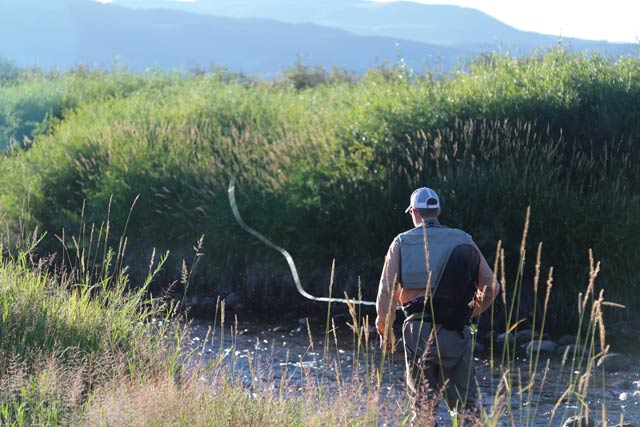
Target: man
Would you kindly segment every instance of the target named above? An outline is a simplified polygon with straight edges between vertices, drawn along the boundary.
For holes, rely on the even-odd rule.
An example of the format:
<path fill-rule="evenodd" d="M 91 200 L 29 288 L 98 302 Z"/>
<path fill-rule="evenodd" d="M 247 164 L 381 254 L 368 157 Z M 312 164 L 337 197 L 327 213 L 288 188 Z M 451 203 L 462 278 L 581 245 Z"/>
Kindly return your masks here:
<path fill-rule="evenodd" d="M 443 392 L 450 410 L 459 410 L 470 419 L 480 414 L 474 364 L 471 331 L 469 326 L 471 317 L 477 317 L 491 305 L 500 288 L 485 258 L 467 233 L 441 225 L 438 220 L 441 211 L 439 195 L 433 190 L 423 186 L 413 192 L 406 212 L 411 214 L 415 228 L 400 234 L 393 240 L 387 253 L 379 285 L 376 304 L 377 312 L 376 326 L 385 349 L 392 349 L 394 344 L 392 325 L 395 319 L 395 309 L 399 301 L 406 317 L 403 326 L 403 337 L 408 391 L 414 406 L 414 421 L 423 424 L 435 424 L 435 412 Z"/>

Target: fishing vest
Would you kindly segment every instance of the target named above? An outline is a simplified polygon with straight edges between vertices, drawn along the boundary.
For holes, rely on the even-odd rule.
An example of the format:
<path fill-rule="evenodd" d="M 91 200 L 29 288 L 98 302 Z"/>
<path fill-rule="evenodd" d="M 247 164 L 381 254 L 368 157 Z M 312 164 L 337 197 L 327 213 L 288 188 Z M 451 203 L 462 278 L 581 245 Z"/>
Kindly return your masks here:
<path fill-rule="evenodd" d="M 460 245 L 473 245 L 471 237 L 462 230 L 446 227 L 437 223 L 427 222 L 426 227 L 420 226 L 401 234 L 397 237 L 400 250 L 400 282 L 402 287 L 408 289 L 426 289 L 430 276 L 430 285 L 433 290 L 437 287 L 452 250 Z M 425 250 L 425 230 L 429 258 L 428 262 L 429 270 L 427 266 L 427 258 Z"/>
<path fill-rule="evenodd" d="M 433 291 L 427 301 L 422 297 L 413 300 L 402 306 L 406 317 L 421 312 L 421 319 L 440 324 L 447 329 L 458 331 L 462 338 L 465 326 L 469 321 L 473 307 L 471 303 L 476 289 L 478 268 L 475 266 L 475 274 L 470 270 L 456 270 L 453 276 L 449 276 L 446 285 L 439 286 L 451 254 L 458 247 L 473 251 L 477 251 L 470 236 L 461 230 L 449 228 L 434 222 L 427 222 L 425 227 L 420 226 L 399 235 L 398 240 L 400 251 L 400 283 L 403 288 L 412 289 L 425 289 L 429 281 Z M 429 300 L 433 301 L 431 305 L 426 304 Z M 429 255 L 427 264 L 427 253 L 425 245 Z M 468 261 L 474 263 L 472 259 Z"/>

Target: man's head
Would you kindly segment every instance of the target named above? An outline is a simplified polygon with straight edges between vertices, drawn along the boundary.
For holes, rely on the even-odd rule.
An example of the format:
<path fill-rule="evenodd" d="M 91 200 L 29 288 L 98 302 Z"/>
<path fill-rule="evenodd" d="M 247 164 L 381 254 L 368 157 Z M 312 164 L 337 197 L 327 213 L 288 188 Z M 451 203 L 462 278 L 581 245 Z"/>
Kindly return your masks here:
<path fill-rule="evenodd" d="M 414 224 L 417 226 L 422 223 L 424 219 L 428 219 L 430 218 L 437 219 L 441 212 L 440 205 L 440 200 L 438 194 L 430 188 L 426 187 L 422 187 L 415 190 L 410 197 L 410 204 L 405 212 L 411 212 Z"/>

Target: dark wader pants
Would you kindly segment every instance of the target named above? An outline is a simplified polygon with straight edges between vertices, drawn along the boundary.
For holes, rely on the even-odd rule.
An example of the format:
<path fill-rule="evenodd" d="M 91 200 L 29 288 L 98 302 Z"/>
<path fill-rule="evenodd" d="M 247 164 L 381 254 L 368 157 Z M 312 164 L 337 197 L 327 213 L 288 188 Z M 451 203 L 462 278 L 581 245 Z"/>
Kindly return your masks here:
<path fill-rule="evenodd" d="M 437 323 L 434 332 L 432 323 L 423 319 L 423 313 L 418 312 L 408 316 L 403 325 L 403 333 L 408 390 L 417 415 L 413 422 L 417 425 L 434 425 L 436 410 L 443 394 L 450 409 L 458 408 L 462 414 L 477 416 L 479 412 L 478 394 L 473 356 L 472 339 L 469 327 L 465 326 L 463 331 L 450 330 Z M 456 289 L 451 285 L 464 280 L 473 280 L 477 284 L 479 258 L 475 249 L 467 245 L 454 248 L 437 287 L 436 296 L 440 295 L 439 290 Z M 429 424 L 429 419 L 433 419 L 433 423 Z M 474 424 L 465 422 L 465 426 Z"/>

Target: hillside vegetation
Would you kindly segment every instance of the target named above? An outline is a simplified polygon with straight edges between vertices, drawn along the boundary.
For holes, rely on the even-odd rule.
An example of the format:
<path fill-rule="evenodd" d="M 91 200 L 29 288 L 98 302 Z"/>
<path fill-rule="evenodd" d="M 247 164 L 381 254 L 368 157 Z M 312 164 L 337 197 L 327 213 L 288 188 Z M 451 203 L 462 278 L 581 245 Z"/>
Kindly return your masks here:
<path fill-rule="evenodd" d="M 614 59 L 573 54 L 557 48 L 525 59 L 491 54 L 477 60 L 467 71 L 441 76 L 413 74 L 401 66 L 373 70 L 356 80 L 338 73 L 328 74 L 299 65 L 274 82 L 256 81 L 222 72 L 177 74 L 76 71 L 55 75 L 23 71 L 0 79 L 0 147 L 14 146 L 0 159 L 0 223 L 8 236 L 36 226 L 48 232 L 49 248 L 56 248 L 57 236 L 80 235 L 83 225 L 110 223 L 110 236 L 128 235 L 132 280 L 143 280 L 152 248 L 173 251 L 162 280 L 179 276 L 182 259 L 192 262 L 194 244 L 205 235 L 199 263 L 193 273 L 191 290 L 225 294 L 233 290 L 249 300 L 287 307 L 297 301 L 283 259 L 237 227 L 228 204 L 227 187 L 232 176 L 237 178 L 238 205 L 247 223 L 289 250 L 297 261 L 305 286 L 317 294 L 326 292 L 332 258 L 338 265 L 336 287 L 355 295 L 359 276 L 365 297 L 372 299 L 388 243 L 411 224 L 404 212 L 412 189 L 423 184 L 439 190 L 443 200 L 443 223 L 470 231 L 492 265 L 498 239 L 506 250 L 507 273 L 515 271 L 526 208 L 531 205 L 530 252 L 543 240 L 543 270 L 554 265 L 554 297 L 549 321 L 558 326 L 571 313 L 564 309 L 587 281 L 589 247 L 604 267 L 598 283 L 609 299 L 627 304 L 626 317 L 639 314 L 640 210 L 640 58 Z"/>

